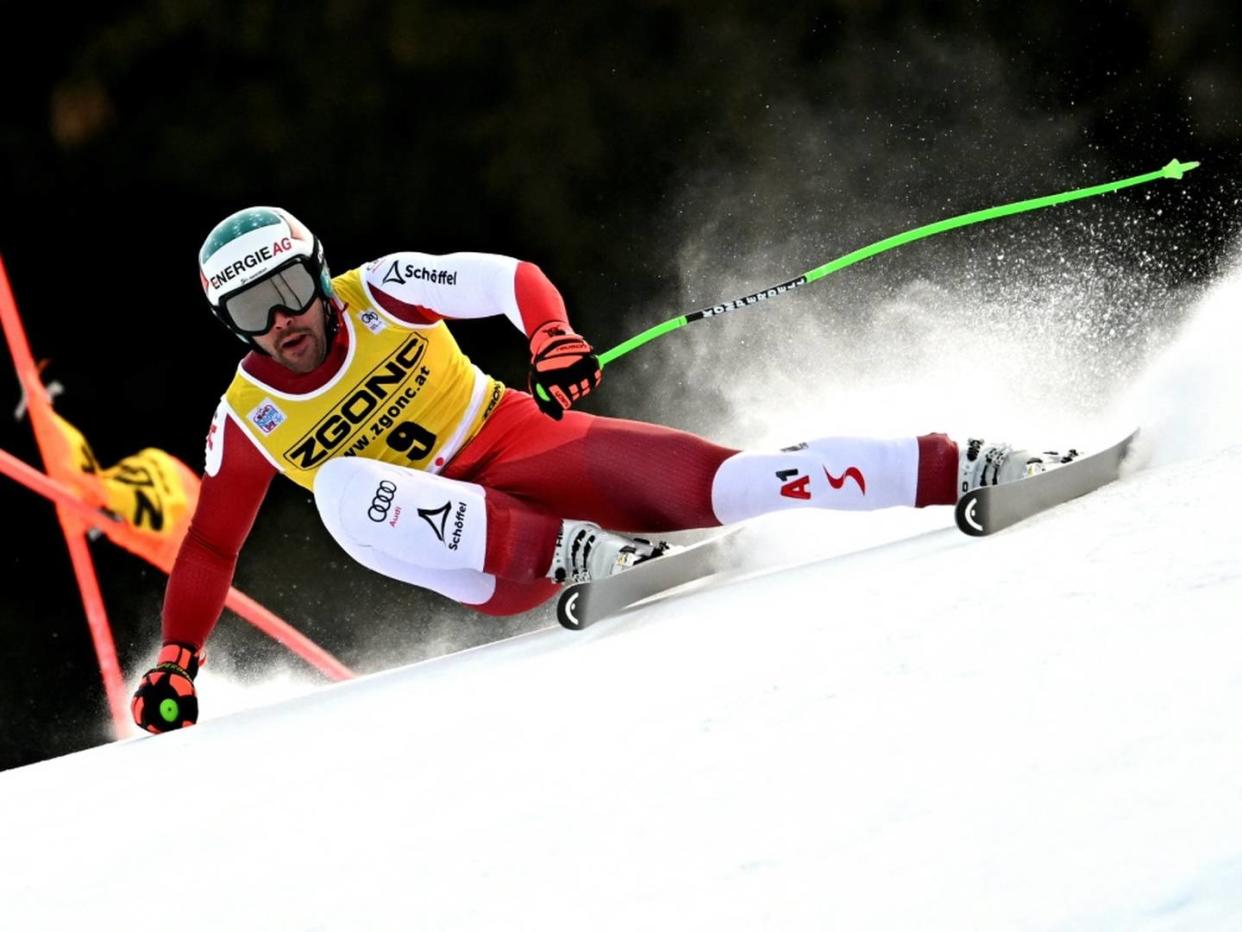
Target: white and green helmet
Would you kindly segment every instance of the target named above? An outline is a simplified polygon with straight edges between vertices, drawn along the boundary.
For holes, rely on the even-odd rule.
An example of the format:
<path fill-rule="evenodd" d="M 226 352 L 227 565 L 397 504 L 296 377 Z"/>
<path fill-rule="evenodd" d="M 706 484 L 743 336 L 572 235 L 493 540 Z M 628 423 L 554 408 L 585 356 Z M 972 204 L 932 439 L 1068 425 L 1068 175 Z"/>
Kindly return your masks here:
<path fill-rule="evenodd" d="M 304 225 L 284 209 L 270 207 L 252 207 L 235 212 L 219 223 L 208 235 L 199 252 L 200 281 L 212 310 L 228 329 L 253 348 L 258 348 L 253 338 L 270 330 L 277 310 L 299 315 L 309 309 L 317 298 L 325 298 L 325 314 L 332 334 L 336 318 L 330 305 L 333 297 L 331 279 L 319 241 Z"/>

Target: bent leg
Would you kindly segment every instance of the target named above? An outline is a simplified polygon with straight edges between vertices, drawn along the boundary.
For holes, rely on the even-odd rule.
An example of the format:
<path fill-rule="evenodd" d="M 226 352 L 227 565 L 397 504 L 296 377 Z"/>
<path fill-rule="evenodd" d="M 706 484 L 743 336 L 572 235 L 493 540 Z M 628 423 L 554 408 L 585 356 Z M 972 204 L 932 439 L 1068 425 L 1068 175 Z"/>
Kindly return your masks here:
<path fill-rule="evenodd" d="M 327 530 L 354 560 L 383 575 L 425 588 L 493 614 L 509 614 L 535 606 L 552 595 L 558 587 L 545 578 L 560 520 L 535 510 L 502 493 L 486 491 L 481 487 L 369 459 L 345 458 L 330 461 L 318 470 L 314 487 L 315 502 Z"/>
<path fill-rule="evenodd" d="M 560 591 L 560 585 L 548 579 L 521 582 L 505 579 L 496 579 L 496 587 L 494 593 L 486 602 L 471 606 L 481 613 L 496 616 L 505 616 L 521 613 L 541 605 Z"/>
<path fill-rule="evenodd" d="M 793 507 L 815 507 L 844 510 L 872 510 L 896 506 L 919 507 L 934 504 L 952 504 L 956 501 L 957 445 L 942 434 L 887 440 L 850 437 L 819 438 L 778 452 L 742 452 L 723 462 L 712 482 L 712 508 L 723 524 Z"/>
<path fill-rule="evenodd" d="M 489 491 L 500 490 L 552 515 L 595 522 L 613 530 L 659 532 L 718 526 L 711 504 L 712 479 L 721 463 L 736 452 L 684 431 L 642 422 L 602 417 L 569 410 L 559 422 L 541 413 L 529 395 L 511 390 L 483 429 L 441 474 L 484 485 Z"/>
<path fill-rule="evenodd" d="M 854 510 L 955 503 L 956 497 L 957 445 L 940 434 L 889 440 L 830 436 L 775 452 L 742 452 L 722 447 L 689 433 L 646 423 L 567 412 L 562 421 L 553 421 L 540 413 L 528 395 L 511 391 L 483 430 L 443 473 L 503 490 L 549 513 L 593 521 L 613 530 L 658 532 L 710 527 L 792 507 L 816 507 Z"/>

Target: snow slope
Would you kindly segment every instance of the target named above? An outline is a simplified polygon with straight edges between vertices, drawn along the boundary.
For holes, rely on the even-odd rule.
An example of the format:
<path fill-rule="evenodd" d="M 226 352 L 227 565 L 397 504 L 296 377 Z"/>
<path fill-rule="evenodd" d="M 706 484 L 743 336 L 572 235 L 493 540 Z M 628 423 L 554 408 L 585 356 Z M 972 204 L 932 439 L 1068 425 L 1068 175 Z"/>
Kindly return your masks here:
<path fill-rule="evenodd" d="M 1235 508 L 1221 507 L 1242 447 L 1193 462 L 1152 469 L 1003 535 L 976 543 L 944 528 L 907 541 L 673 598 L 581 634 L 550 630 L 205 723 L 182 734 L 126 742 L 0 774 L 0 925 L 7 929 L 130 928 L 165 917 L 181 928 L 361 928 L 998 929 L 1221 929 L 1242 927 L 1242 641 L 1236 605 L 1242 604 L 1242 539 Z"/>
<path fill-rule="evenodd" d="M 667 599 L 579 634 L 551 629 L 204 722 L 178 735 L 135 739 L 0 774 L 0 929 L 1242 929 L 1242 527 L 1234 482 L 1242 451 L 1236 374 L 1222 364 L 1204 389 L 1204 363 L 1234 329 L 1240 289 L 1235 278 L 1129 402 L 1173 398 L 1209 420 L 1197 425 L 1177 418 L 1176 442 L 1148 442 L 1154 464 L 1093 495 L 989 539 L 974 541 L 957 534 L 948 510 L 847 517 L 888 541 L 860 550 L 826 515 L 803 514 L 758 522 L 744 532 L 768 553 L 815 553 L 797 568 L 773 569 Z M 1174 437 L 1169 415 L 1147 407 L 1148 438 Z M 806 535 L 835 528 L 836 539 L 806 548 Z"/>

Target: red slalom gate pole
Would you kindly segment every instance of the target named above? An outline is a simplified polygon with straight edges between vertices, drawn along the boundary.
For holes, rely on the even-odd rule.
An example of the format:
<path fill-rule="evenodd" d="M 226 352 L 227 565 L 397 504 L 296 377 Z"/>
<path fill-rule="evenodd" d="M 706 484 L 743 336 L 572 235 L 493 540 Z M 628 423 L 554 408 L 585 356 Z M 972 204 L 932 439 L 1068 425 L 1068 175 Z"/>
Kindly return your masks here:
<path fill-rule="evenodd" d="M 353 678 L 356 674 L 333 655 L 249 596 L 231 586 L 226 596 L 225 606 L 288 649 L 331 680 L 341 681 Z M 127 549 L 125 541 L 133 532 L 125 523 L 79 499 L 65 486 L 35 469 L 6 451 L 0 449 L 0 471 L 34 492 L 73 512 L 83 526 L 98 528 L 115 543 Z M 172 568 L 161 565 L 143 554 L 138 554 L 166 573 Z"/>
<path fill-rule="evenodd" d="M 85 529 L 68 509 L 58 504 L 57 513 L 81 595 L 104 686 L 115 734 L 119 738 L 125 737 L 129 730 L 128 701 L 115 646 L 94 567 L 85 538 Z M 51 404 L 38 373 L 16 306 L 5 267 L 0 258 L 0 319 L 19 380 L 26 394 L 28 411 L 45 468 L 52 473 L 62 465 L 49 454 L 48 439 L 55 427 L 50 421 Z"/>

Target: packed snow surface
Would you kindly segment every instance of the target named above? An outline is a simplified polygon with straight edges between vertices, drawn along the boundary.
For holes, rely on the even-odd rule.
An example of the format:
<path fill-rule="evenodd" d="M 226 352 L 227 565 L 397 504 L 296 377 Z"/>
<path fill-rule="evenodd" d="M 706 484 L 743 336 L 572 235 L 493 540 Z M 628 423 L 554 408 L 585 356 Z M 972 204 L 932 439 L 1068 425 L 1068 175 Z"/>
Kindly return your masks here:
<path fill-rule="evenodd" d="M 843 929 L 1217 930 L 1242 928 L 1242 532 L 1235 484 L 1241 456 L 1236 366 L 1206 364 L 1237 329 L 1238 280 L 1232 280 L 1135 391 L 1147 451 L 1120 482 L 986 540 L 960 536 L 947 509 L 868 516 L 807 513 L 762 519 L 744 530 L 765 568 L 664 599 L 578 634 L 555 628 L 213 719 L 178 734 L 135 739 L 0 774 L 0 928 L 534 929 Z M 1176 403 L 1185 419 L 1142 405 L 1145 398 Z M 212 708 L 211 668 L 199 678 L 203 702 Z"/>

